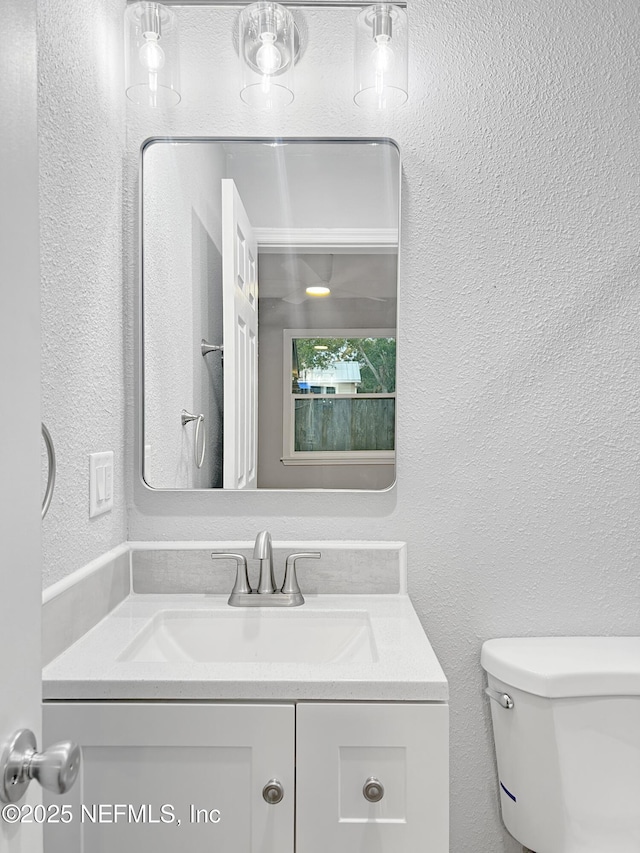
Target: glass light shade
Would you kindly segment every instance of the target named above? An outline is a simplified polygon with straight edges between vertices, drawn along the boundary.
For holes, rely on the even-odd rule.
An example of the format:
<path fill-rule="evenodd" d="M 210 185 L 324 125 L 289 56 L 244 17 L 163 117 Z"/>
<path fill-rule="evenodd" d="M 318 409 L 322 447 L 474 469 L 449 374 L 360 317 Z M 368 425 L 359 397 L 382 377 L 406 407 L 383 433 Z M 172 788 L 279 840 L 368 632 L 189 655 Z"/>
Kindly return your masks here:
<path fill-rule="evenodd" d="M 405 10 L 392 4 L 380 3 L 365 8 L 358 16 L 356 22 L 355 67 L 355 103 L 360 106 L 381 109 L 391 108 L 405 103 L 408 97 L 408 24 Z"/>
<path fill-rule="evenodd" d="M 153 107 L 175 106 L 180 100 L 178 20 L 173 10 L 158 3 L 145 1 L 131 4 L 125 12 L 125 84 L 127 97 L 136 104 Z"/>
<path fill-rule="evenodd" d="M 294 100 L 294 67 L 298 45 L 297 29 L 291 13 L 281 5 L 271 2 L 257 2 L 245 8 L 240 14 L 239 50 L 241 70 L 241 98 L 249 105 L 263 109 L 273 109 L 287 105 Z"/>

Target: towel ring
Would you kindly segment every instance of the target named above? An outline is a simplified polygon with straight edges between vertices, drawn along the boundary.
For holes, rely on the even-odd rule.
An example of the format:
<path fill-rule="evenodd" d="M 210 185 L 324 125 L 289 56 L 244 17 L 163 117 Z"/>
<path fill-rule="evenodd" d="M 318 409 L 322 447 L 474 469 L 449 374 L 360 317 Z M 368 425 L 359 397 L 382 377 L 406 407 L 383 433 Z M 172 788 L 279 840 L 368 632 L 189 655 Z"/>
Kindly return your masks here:
<path fill-rule="evenodd" d="M 48 459 L 47 483 L 45 493 L 42 504 L 42 520 L 45 517 L 49 509 L 55 485 L 56 473 L 56 460 L 53 442 L 49 431 L 43 422 L 41 428 L 42 435 L 44 439 L 46 447 Z"/>
<path fill-rule="evenodd" d="M 201 413 L 197 415 L 192 414 L 183 409 L 181 415 L 181 422 L 183 426 L 192 421 L 196 421 L 194 444 L 194 463 L 198 469 L 202 468 L 204 461 L 206 450 L 206 432 L 202 428 L 204 424 L 204 415 Z M 198 449 L 200 434 L 202 434 L 202 447 L 199 460 L 198 457 Z"/>

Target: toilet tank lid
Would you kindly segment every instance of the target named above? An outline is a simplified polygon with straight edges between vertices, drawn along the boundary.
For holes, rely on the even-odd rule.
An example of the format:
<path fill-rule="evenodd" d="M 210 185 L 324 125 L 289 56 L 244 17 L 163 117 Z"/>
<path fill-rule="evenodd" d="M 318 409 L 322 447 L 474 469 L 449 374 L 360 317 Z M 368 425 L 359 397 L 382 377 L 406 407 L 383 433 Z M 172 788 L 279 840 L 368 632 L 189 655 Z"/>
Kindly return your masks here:
<path fill-rule="evenodd" d="M 640 637 L 534 637 L 491 639 L 482 644 L 481 664 L 488 673 L 508 685 L 542 697 L 553 698 L 587 696 L 640 695 Z"/>

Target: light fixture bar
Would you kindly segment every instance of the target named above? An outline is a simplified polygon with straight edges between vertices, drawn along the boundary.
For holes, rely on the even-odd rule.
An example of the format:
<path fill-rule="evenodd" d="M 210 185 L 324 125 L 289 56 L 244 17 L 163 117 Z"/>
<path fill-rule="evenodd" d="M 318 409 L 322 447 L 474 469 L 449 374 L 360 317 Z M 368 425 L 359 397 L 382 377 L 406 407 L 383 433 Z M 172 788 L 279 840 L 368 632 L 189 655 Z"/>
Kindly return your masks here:
<path fill-rule="evenodd" d="M 361 0 L 352 3 L 347 0 L 285 0 L 279 4 L 291 9 L 300 8 L 336 8 L 343 9 L 350 8 L 358 10 L 368 7 L 372 3 Z M 242 8 L 250 4 L 245 0 L 218 0 L 214 3 L 209 0 L 180 0 L 180 2 L 163 4 L 175 8 L 195 6 L 207 6 L 212 8 L 225 7 Z M 406 10 L 408 3 L 404 0 L 400 0 L 392 5 Z M 136 0 L 127 0 L 127 6 L 138 1 Z"/>

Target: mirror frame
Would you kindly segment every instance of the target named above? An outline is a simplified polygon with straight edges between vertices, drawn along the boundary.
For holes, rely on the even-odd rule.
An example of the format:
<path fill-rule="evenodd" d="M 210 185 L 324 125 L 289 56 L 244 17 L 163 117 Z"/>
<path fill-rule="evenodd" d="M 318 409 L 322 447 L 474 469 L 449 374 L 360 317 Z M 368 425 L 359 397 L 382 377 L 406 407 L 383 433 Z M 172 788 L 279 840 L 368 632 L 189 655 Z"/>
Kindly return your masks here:
<path fill-rule="evenodd" d="M 137 341 L 135 349 L 137 361 L 136 377 L 138 386 L 134 404 L 138 407 L 135 419 L 136 428 L 135 451 L 138 455 L 136 471 L 144 490 L 156 494 L 179 495 L 202 494 L 227 495 L 246 494 L 287 495 L 291 494 L 368 495 L 381 495 L 393 491 L 397 484 L 398 424 L 398 406 L 396 402 L 394 427 L 395 431 L 395 460 L 393 481 L 383 489 L 333 489 L 323 488 L 285 489 L 263 488 L 244 490 L 217 488 L 161 488 L 150 485 L 144 477 L 145 437 L 144 299 L 144 203 L 144 155 L 146 148 L 159 142 L 169 143 L 204 142 L 228 143 L 289 144 L 335 143 L 342 144 L 386 144 L 395 147 L 398 157 L 398 257 L 396 281 L 397 301 L 400 297 L 402 198 L 402 155 L 399 143 L 391 137 L 298 137 L 276 136 L 247 137 L 213 136 L 158 136 L 147 137 L 140 145 L 138 168 L 137 217 L 137 297 L 136 301 L 137 319 L 134 324 Z M 396 352 L 399 344 L 399 311 L 397 307 L 396 312 Z"/>

